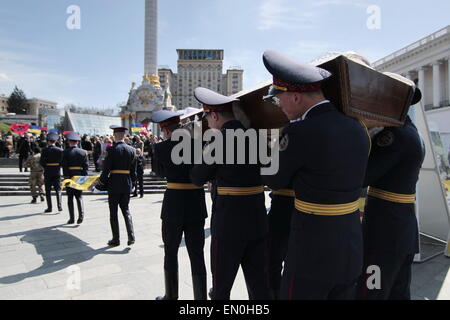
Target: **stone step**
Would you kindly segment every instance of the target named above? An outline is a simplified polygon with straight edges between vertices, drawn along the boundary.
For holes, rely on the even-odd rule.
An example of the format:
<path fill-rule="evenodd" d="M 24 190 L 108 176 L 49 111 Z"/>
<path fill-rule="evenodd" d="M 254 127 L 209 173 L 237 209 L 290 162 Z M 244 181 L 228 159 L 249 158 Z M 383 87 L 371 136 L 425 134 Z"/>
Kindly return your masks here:
<path fill-rule="evenodd" d="M 31 197 L 30 191 L 28 189 L 27 191 L 23 190 L 9 191 L 4 191 L 0 190 L 0 197 L 5 196 L 27 196 Z M 164 193 L 166 189 L 164 188 L 162 189 L 148 189 L 144 190 L 144 194 L 162 194 Z M 83 194 L 88 196 L 93 195 L 102 195 L 102 194 L 90 192 L 91 191 L 84 191 Z M 64 190 L 62 193 L 63 197 L 64 195 L 65 197 L 66 193 Z M 52 195 L 54 196 L 57 194 L 54 192 L 52 192 Z M 210 192 L 205 189 L 206 194 Z M 107 195 L 106 193 L 103 195 Z"/>

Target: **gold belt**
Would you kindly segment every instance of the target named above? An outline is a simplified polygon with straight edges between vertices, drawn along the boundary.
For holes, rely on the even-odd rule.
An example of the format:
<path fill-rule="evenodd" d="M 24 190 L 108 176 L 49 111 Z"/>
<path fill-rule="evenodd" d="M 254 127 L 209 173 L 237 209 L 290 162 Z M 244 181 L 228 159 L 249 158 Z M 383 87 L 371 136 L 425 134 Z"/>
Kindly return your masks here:
<path fill-rule="evenodd" d="M 290 189 L 282 189 L 278 190 L 274 190 L 273 193 L 275 195 L 280 195 L 290 197 L 295 197 L 295 194 L 294 190 Z"/>
<path fill-rule="evenodd" d="M 393 202 L 400 203 L 415 203 L 416 195 L 414 194 L 400 194 L 387 191 L 371 187 L 370 187 L 367 195 L 377 198 Z"/>
<path fill-rule="evenodd" d="M 111 170 L 111 172 L 109 173 L 114 174 L 130 174 L 130 170 Z"/>
<path fill-rule="evenodd" d="M 240 195 L 238 196 L 245 195 L 254 195 L 259 194 L 264 192 L 264 186 L 260 185 L 262 186 L 248 187 L 218 187 L 217 189 L 218 195 Z"/>
<path fill-rule="evenodd" d="M 309 214 L 327 216 L 334 216 L 350 214 L 358 210 L 359 206 L 359 199 L 353 202 L 341 204 L 321 204 L 311 203 L 299 200 L 300 199 L 295 199 L 295 208 L 299 211 Z"/>
<path fill-rule="evenodd" d="M 58 166 L 61 164 L 59 163 L 47 163 L 46 166 Z"/>
<path fill-rule="evenodd" d="M 182 190 L 188 190 L 203 189 L 203 187 L 196 186 L 195 184 L 189 183 L 167 183 L 167 189 Z"/>
<path fill-rule="evenodd" d="M 81 167 L 68 167 L 69 170 L 83 170 L 83 168 Z"/>

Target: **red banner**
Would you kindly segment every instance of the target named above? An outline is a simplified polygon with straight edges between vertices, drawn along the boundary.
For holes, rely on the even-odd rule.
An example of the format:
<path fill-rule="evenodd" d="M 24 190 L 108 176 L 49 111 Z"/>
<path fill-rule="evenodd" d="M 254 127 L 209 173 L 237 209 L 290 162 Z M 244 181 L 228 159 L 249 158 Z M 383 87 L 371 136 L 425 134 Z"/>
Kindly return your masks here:
<path fill-rule="evenodd" d="M 22 135 L 26 133 L 30 127 L 28 124 L 12 124 L 10 127 L 10 129 L 14 132 L 19 134 Z"/>

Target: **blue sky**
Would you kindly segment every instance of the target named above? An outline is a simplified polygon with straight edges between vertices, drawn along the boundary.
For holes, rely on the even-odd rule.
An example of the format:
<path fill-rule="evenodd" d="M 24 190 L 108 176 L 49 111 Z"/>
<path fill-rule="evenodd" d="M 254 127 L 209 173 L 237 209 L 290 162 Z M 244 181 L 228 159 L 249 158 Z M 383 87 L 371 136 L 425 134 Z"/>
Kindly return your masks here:
<path fill-rule="evenodd" d="M 224 69 L 230 66 L 241 66 L 244 70 L 244 88 L 248 88 L 270 77 L 263 66 L 261 56 L 265 49 L 279 50 L 301 61 L 307 62 L 328 51 L 358 51 L 373 62 L 450 24 L 450 1 L 446 0 L 313 0 L 159 0 L 159 22 L 158 65 L 168 65 L 176 73 L 176 48 L 191 48 L 224 49 L 225 54 Z M 112 107 L 126 100 L 132 81 L 140 83 L 144 67 L 144 0 L 1 0 L 0 11 L 0 94 L 10 94 L 15 84 L 24 90 L 28 97 L 37 97 L 57 101 L 61 107 L 68 103 L 74 103 L 81 106 Z M 81 10 L 81 30 L 70 30 L 65 26 L 69 15 L 65 12 L 70 5 L 78 5 Z M 368 29 L 367 22 L 373 14 L 366 11 L 371 4 L 380 8 L 380 29 Z"/>

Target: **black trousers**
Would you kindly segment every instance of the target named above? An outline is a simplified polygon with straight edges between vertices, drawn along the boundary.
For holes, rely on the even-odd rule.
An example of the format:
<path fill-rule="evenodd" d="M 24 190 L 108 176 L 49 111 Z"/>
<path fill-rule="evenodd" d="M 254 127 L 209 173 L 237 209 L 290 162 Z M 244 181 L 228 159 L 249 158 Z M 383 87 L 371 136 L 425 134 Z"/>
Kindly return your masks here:
<path fill-rule="evenodd" d="M 61 181 L 60 176 L 56 176 L 48 177 L 44 176 L 44 180 L 46 197 L 47 205 L 50 210 L 52 208 L 51 193 L 51 188 L 53 187 L 57 195 L 57 203 L 59 208 L 62 205 L 61 200 L 61 187 L 60 185 Z"/>
<path fill-rule="evenodd" d="M 267 237 L 262 237 L 255 240 L 244 242 L 230 241 L 230 239 L 220 239 L 212 233 L 211 244 L 211 265 L 213 280 L 213 300 L 229 300 L 232 287 L 240 265 L 242 268 L 247 287 L 248 294 L 250 300 L 268 300 L 272 298 L 269 288 L 267 273 L 267 257 Z"/>
<path fill-rule="evenodd" d="M 283 263 L 286 257 L 288 247 L 289 235 L 289 226 L 286 233 L 282 233 L 277 230 L 269 223 L 269 281 L 271 289 L 275 291 L 279 291 L 281 284 L 281 276 L 283 267 Z"/>
<path fill-rule="evenodd" d="M 378 251 L 368 252 L 365 256 L 364 271 L 358 286 L 358 293 L 357 298 L 364 300 L 410 300 L 411 267 L 414 259 L 414 254 L 406 253 L 384 252 L 382 253 Z M 378 289 L 373 287 L 374 282 L 372 279 L 375 274 L 371 269 L 367 273 L 368 266 L 378 266 L 380 273 L 380 285 Z M 367 284 L 368 281 L 370 285 L 370 290 Z"/>
<path fill-rule="evenodd" d="M 138 185 L 139 187 L 139 194 L 142 195 L 144 194 L 143 179 L 143 175 L 138 174 L 135 182 L 135 186 L 134 195 L 137 195 L 138 191 Z"/>
<path fill-rule="evenodd" d="M 109 193 L 108 196 L 108 200 L 110 212 L 110 223 L 112 232 L 112 236 L 114 241 L 118 241 L 120 237 L 119 231 L 118 212 L 118 207 L 120 207 L 122 214 L 124 218 L 127 231 L 128 239 L 131 240 L 135 240 L 132 219 L 129 209 L 130 193 L 113 194 Z"/>
<path fill-rule="evenodd" d="M 19 168 L 20 172 L 22 172 L 23 166 L 23 162 L 26 161 L 27 157 L 28 156 L 20 155 L 19 156 Z M 27 171 L 27 168 L 24 169 Z"/>
<path fill-rule="evenodd" d="M 272 200 L 270 212 L 268 213 L 269 229 L 269 279 L 270 287 L 274 293 L 278 294 L 281 286 L 281 276 L 283 267 L 283 263 L 287 254 L 290 230 L 291 216 L 294 209 L 294 199 L 291 197 L 276 195 L 272 195 Z"/>
<path fill-rule="evenodd" d="M 71 188 L 67 188 L 66 190 L 68 198 L 68 202 L 67 202 L 69 210 L 70 219 L 74 221 L 74 204 L 73 200 L 75 196 L 77 204 L 78 209 L 79 217 L 83 217 L 84 213 L 84 207 L 82 195 L 82 191 Z"/>
<path fill-rule="evenodd" d="M 170 272 L 174 272 L 178 271 L 178 251 L 181 241 L 183 233 L 191 265 L 191 271 L 192 275 L 206 275 L 206 270 L 204 258 L 204 250 L 205 236 L 204 229 L 205 221 L 204 219 L 195 221 L 173 222 L 162 219 L 162 235 L 164 246 L 164 250 L 165 254 L 164 259 L 164 269 Z"/>

